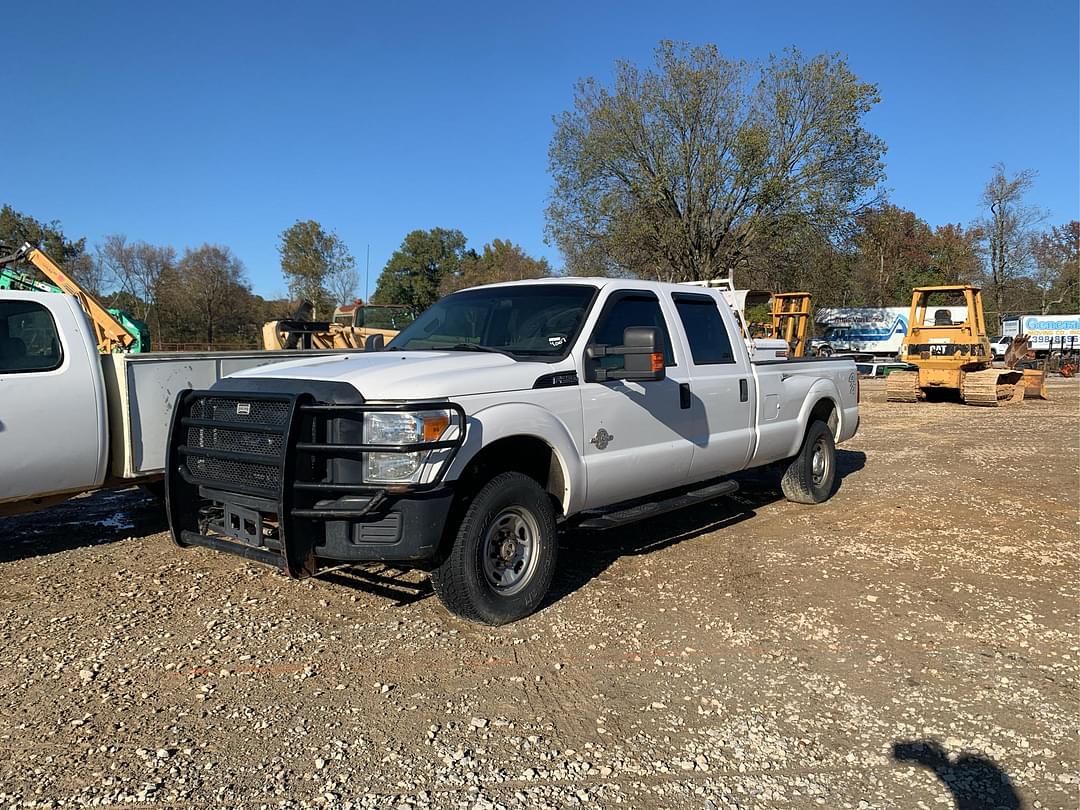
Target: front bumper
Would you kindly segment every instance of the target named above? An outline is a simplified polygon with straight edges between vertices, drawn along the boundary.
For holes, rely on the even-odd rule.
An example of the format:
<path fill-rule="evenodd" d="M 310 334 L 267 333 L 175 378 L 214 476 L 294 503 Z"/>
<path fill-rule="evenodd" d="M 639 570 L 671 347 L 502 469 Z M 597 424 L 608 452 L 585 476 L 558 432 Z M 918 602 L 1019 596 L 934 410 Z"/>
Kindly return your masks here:
<path fill-rule="evenodd" d="M 166 503 L 173 540 L 181 546 L 201 545 L 279 567 L 297 579 L 314 574 L 322 561 L 406 561 L 417 565 L 436 558 L 454 493 L 440 478 L 464 440 L 465 416 L 460 406 L 445 402 L 368 406 L 350 389 L 320 399 L 303 392 L 221 390 L 181 392 L 174 410 L 166 468 Z M 363 444 L 362 425 L 364 412 L 389 409 L 412 410 L 437 409 L 454 411 L 457 427 L 454 438 L 401 448 Z M 445 455 L 437 476 L 422 485 L 366 485 L 362 479 L 364 452 L 437 452 Z"/>

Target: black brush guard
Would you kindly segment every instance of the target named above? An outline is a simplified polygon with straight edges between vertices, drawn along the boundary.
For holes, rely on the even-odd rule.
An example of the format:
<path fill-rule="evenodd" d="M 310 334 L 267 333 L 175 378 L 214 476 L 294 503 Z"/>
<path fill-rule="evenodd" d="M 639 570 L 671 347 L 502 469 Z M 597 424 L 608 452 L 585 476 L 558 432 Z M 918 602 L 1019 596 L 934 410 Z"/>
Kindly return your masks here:
<path fill-rule="evenodd" d="M 394 404 L 340 404 L 319 402 L 307 394 L 250 392 L 226 390 L 183 390 L 178 396 L 172 419 L 166 463 L 166 504 L 173 541 L 181 546 L 201 545 L 278 567 L 295 579 L 316 573 L 319 546 L 326 542 L 327 521 L 362 522 L 400 496 L 422 496 L 441 487 L 443 477 L 464 441 L 466 418 L 461 405 L 444 401 Z M 458 429 L 455 438 L 402 446 L 365 444 L 362 439 L 363 415 L 367 412 L 449 410 Z M 376 484 L 362 482 L 363 453 L 405 453 L 448 450 L 433 480 L 422 484 Z"/>

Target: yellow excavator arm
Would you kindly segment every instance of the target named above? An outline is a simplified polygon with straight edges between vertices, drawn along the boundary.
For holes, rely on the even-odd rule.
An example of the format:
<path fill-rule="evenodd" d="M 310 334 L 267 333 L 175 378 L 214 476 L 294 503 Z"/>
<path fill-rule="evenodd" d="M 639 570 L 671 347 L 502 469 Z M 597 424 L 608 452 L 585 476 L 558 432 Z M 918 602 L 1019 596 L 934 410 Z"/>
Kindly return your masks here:
<path fill-rule="evenodd" d="M 75 296 L 91 321 L 99 352 L 105 354 L 130 350 L 137 339 L 125 329 L 101 304 L 96 298 L 86 291 L 43 252 L 26 242 L 17 252 L 0 258 L 0 267 L 22 260 L 28 261 L 65 293 Z"/>

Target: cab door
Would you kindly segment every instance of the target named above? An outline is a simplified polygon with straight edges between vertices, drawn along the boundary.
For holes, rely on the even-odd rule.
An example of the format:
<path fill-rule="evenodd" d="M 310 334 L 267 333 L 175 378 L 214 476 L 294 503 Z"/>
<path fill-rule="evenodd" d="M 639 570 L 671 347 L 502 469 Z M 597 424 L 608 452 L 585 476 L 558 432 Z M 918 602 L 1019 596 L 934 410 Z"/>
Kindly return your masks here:
<path fill-rule="evenodd" d="M 21 293 L 0 296 L 0 502 L 81 490 L 100 486 L 105 471 L 107 438 L 100 359 L 86 335 L 89 326 L 68 297 L 53 293 Z"/>
<path fill-rule="evenodd" d="M 594 508 L 679 486 L 686 482 L 693 454 L 694 417 L 702 417 L 691 409 L 687 393 L 689 375 L 685 358 L 677 356 L 671 330 L 657 295 L 645 290 L 623 290 L 607 298 L 587 345 L 621 345 L 625 328 L 644 326 L 658 328 L 664 343 L 666 374 L 665 380 L 644 382 L 626 381 L 590 382 L 590 364 L 598 363 L 609 368 L 620 358 L 585 359 L 581 377 L 584 433 L 584 455 L 587 479 L 586 508 Z"/>

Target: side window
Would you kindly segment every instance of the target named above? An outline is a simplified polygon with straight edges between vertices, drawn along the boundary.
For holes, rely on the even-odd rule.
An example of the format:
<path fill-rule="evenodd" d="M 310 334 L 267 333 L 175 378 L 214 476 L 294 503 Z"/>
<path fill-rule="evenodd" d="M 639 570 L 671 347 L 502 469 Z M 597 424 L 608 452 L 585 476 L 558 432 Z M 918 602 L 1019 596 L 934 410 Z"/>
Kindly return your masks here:
<path fill-rule="evenodd" d="M 638 295 L 633 294 L 621 297 L 607 307 L 593 333 L 592 343 L 608 345 L 622 345 L 624 330 L 629 327 L 654 327 L 659 330 L 662 339 L 666 367 L 676 366 L 669 332 L 658 300 L 649 293 Z M 601 358 L 601 367 L 610 368 L 621 363 L 621 359 L 614 357 Z"/>
<path fill-rule="evenodd" d="M 688 340 L 695 365 L 702 365 L 734 363 L 735 359 L 729 334 L 715 300 L 708 296 L 691 295 L 676 293 L 673 298 Z"/>
<path fill-rule="evenodd" d="M 24 301 L 0 302 L 0 373 L 15 373 L 52 370 L 61 365 L 62 355 L 58 333 L 52 317 L 46 308 L 34 302 Z"/>

